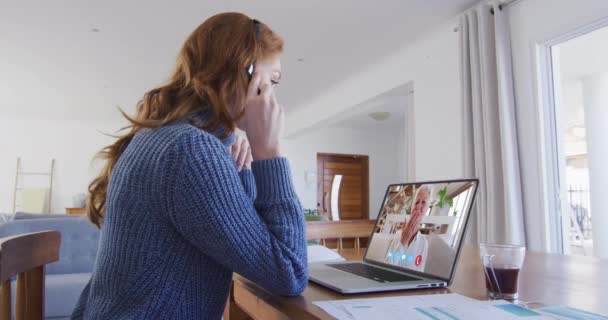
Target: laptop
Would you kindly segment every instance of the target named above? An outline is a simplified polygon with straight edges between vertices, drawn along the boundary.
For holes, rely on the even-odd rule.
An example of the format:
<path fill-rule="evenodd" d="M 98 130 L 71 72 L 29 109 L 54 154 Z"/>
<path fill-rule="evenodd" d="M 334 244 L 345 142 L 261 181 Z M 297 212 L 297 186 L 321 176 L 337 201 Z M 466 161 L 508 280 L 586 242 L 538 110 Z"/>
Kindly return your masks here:
<path fill-rule="evenodd" d="M 478 179 L 457 180 L 393 184 L 388 186 L 377 220 L 371 235 L 362 261 L 321 262 L 309 264 L 309 280 L 339 292 L 347 294 L 384 291 L 447 287 L 451 284 L 455 268 L 462 246 L 478 184 Z"/>

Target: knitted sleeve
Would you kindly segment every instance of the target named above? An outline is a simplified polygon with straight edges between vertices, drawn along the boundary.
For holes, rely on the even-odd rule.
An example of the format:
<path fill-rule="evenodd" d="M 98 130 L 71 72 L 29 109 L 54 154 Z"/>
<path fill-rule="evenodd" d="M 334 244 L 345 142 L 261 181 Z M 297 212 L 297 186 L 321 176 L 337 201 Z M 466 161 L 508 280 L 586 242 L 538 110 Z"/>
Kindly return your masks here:
<path fill-rule="evenodd" d="M 244 189 L 246 193 L 252 201 L 255 201 L 257 194 L 257 192 L 255 184 L 255 180 L 251 169 L 244 169 L 239 172 L 239 175 Z"/>
<path fill-rule="evenodd" d="M 307 285 L 307 262 L 304 223 L 302 209 L 292 183 L 288 161 L 285 157 L 253 162 L 251 182 L 255 181 L 257 196 L 254 202 L 246 191 L 248 183 L 242 182 L 228 153 L 218 141 L 207 134 L 199 132 L 191 132 L 181 137 L 178 143 L 175 170 L 172 191 L 170 217 L 177 230 L 203 253 L 228 268 L 272 292 L 284 295 L 299 295 Z"/>

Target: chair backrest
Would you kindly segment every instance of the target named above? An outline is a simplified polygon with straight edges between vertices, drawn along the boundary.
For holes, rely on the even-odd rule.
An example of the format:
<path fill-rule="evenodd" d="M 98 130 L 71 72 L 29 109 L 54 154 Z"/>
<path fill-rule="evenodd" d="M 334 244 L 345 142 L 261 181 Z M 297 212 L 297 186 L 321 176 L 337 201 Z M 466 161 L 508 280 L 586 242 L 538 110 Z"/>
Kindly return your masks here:
<path fill-rule="evenodd" d="M 325 239 L 338 239 L 338 250 L 342 250 L 343 246 L 342 239 L 347 238 L 355 239 L 355 248 L 360 249 L 360 238 L 368 238 L 371 234 L 376 220 L 343 220 L 341 221 L 329 221 L 307 222 L 306 225 L 306 240 L 321 240 L 321 244 L 325 245 Z"/>
<path fill-rule="evenodd" d="M 45 265 L 59 259 L 59 254 L 61 234 L 57 231 L 44 231 L 34 233 L 24 234 L 0 239 L 0 281 L 2 285 L 0 295 L 0 320 L 11 320 L 11 277 L 17 275 L 17 280 L 15 320 L 38 320 L 44 318 L 44 303 Z"/>
<path fill-rule="evenodd" d="M 79 217 L 75 218 L 44 218 L 17 220 L 0 225 L 0 238 L 29 233 L 47 230 L 56 230 L 60 232 L 62 238 L 60 252 L 61 255 L 59 261 L 51 264 L 46 267 L 46 274 L 59 274 L 88 273 L 92 272 L 96 258 L 98 247 L 100 232 L 97 228 L 84 217 Z"/>

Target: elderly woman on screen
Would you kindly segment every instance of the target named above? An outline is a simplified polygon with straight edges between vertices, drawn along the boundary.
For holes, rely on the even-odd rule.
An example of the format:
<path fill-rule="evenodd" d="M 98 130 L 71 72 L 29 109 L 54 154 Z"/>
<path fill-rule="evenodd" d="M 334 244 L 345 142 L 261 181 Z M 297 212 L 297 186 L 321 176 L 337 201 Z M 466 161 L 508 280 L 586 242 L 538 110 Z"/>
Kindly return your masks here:
<path fill-rule="evenodd" d="M 392 264 L 401 266 L 418 271 L 424 271 L 426 261 L 426 257 L 428 253 L 428 241 L 419 231 L 422 220 L 429 207 L 432 191 L 430 187 L 426 185 L 422 185 L 416 192 L 412 206 L 411 214 L 408 221 L 406 216 L 403 229 L 397 233 L 391 244 L 387 253 L 386 262 Z"/>

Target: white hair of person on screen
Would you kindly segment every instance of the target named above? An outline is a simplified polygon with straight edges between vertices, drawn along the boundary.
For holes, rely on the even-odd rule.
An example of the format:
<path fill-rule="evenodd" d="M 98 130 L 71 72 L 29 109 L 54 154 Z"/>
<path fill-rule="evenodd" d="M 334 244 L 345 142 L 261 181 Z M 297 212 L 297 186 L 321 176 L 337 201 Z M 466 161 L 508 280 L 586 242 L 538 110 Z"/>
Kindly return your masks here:
<path fill-rule="evenodd" d="M 424 271 L 429 246 L 426 237 L 419 232 L 421 222 L 425 214 L 428 210 L 431 199 L 432 190 L 430 186 L 426 185 L 422 185 L 416 192 L 414 199 L 412 202 L 412 208 L 409 220 L 404 221 L 404 227 L 401 231 L 396 233 L 387 253 L 386 260 L 387 263 L 397 265 L 418 271 Z"/>

